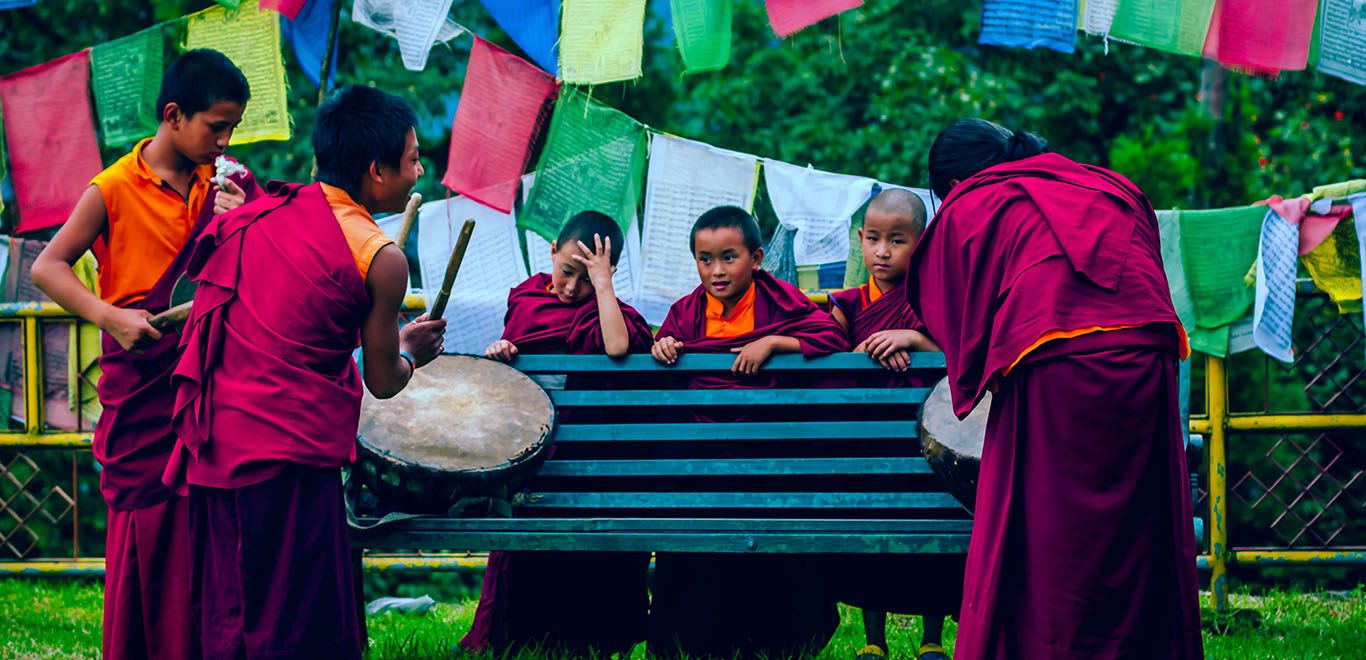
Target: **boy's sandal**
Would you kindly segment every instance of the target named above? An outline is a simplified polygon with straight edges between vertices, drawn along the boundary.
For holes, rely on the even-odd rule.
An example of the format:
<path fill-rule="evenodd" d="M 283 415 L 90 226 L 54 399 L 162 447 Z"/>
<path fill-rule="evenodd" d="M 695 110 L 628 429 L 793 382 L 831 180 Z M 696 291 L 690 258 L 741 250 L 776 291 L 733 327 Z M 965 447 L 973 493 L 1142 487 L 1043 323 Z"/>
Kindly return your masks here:
<path fill-rule="evenodd" d="M 855 660 L 886 660 L 886 651 L 879 646 L 870 644 L 861 649 L 856 656 Z"/>
<path fill-rule="evenodd" d="M 942 646 L 937 644 L 923 644 L 918 651 L 918 660 L 951 660 L 945 652 Z"/>

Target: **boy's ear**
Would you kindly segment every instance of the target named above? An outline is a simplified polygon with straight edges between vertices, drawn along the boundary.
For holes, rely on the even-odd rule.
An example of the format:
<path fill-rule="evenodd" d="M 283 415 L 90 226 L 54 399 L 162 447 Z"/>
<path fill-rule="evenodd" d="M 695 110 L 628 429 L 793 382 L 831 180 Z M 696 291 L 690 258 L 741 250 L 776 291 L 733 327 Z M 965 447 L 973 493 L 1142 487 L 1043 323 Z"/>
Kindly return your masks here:
<path fill-rule="evenodd" d="M 860 226 L 857 230 L 857 234 L 860 241 L 864 240 L 864 228 Z"/>
<path fill-rule="evenodd" d="M 552 240 L 550 244 L 550 253 L 552 257 L 558 253 L 558 245 L 557 240 Z"/>
<path fill-rule="evenodd" d="M 754 259 L 753 270 L 760 270 L 764 256 L 764 249 L 760 246 L 752 253 Z"/>
<path fill-rule="evenodd" d="M 185 117 L 177 102 L 168 102 L 163 111 L 162 120 L 173 127 L 178 128 L 180 123 Z"/>
<path fill-rule="evenodd" d="M 369 166 L 368 173 L 372 181 L 378 183 L 383 181 L 383 174 L 380 170 L 380 163 L 377 161 L 372 161 Z"/>

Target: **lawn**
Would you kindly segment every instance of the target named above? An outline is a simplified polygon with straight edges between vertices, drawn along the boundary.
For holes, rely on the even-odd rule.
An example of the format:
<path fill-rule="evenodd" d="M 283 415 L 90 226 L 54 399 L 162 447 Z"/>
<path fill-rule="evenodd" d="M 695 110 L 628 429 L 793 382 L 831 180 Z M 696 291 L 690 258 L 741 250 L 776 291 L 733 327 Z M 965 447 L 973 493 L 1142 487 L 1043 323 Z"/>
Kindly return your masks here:
<path fill-rule="evenodd" d="M 1352 592 L 1233 594 L 1234 615 L 1215 616 L 1207 610 L 1205 621 L 1206 656 L 1212 659 L 1366 658 L 1366 590 L 1359 588 Z M 0 658 L 98 658 L 100 636 L 101 598 L 99 583 L 87 581 L 10 579 L 0 581 Z M 470 600 L 440 604 L 425 614 L 386 613 L 370 618 L 371 659 L 447 657 L 473 617 L 475 602 Z M 842 624 L 834 639 L 820 657 L 824 659 L 851 660 L 863 643 L 860 616 L 856 609 L 841 608 Z M 894 657 L 903 658 L 916 647 L 920 635 L 918 618 L 892 616 L 890 633 Z M 951 639 L 955 629 L 950 621 L 946 637 Z M 631 657 L 644 657 L 641 645 Z"/>

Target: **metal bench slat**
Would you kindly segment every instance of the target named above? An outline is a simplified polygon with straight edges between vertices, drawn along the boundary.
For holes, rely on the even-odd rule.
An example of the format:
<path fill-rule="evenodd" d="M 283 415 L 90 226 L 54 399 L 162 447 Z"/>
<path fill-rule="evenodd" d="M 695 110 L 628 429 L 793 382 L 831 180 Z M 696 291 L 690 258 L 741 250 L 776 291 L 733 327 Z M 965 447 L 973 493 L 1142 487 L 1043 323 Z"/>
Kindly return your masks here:
<path fill-rule="evenodd" d="M 693 390 L 553 390 L 548 393 L 557 407 L 639 406 L 664 407 L 699 406 L 778 405 L 920 405 L 931 391 L 927 388 L 858 388 L 812 389 Z"/>
<path fill-rule="evenodd" d="M 509 364 L 526 374 L 566 374 L 620 372 L 660 374 L 694 372 L 729 372 L 735 358 L 732 354 L 707 354 L 696 353 L 683 355 L 675 365 L 664 365 L 657 362 L 649 355 L 639 354 L 616 359 L 601 355 L 520 355 Z M 839 353 L 812 359 L 793 354 L 772 356 L 763 367 L 763 371 L 820 372 L 884 372 L 883 368 L 862 353 Z M 943 353 L 911 353 L 910 358 L 910 369 L 917 371 L 933 370 L 941 371 L 946 367 Z"/>
<path fill-rule="evenodd" d="M 849 493 L 837 492 L 532 492 L 521 507 L 525 509 L 652 509 L 665 510 L 688 509 L 896 509 L 961 510 L 961 505 L 950 495 L 943 492 Z"/>
<path fill-rule="evenodd" d="M 932 474 L 932 470 L 923 458 L 915 457 L 879 458 L 776 458 L 754 459 L 651 459 L 629 460 L 548 460 L 539 470 L 536 478 L 681 477 L 811 476 L 922 475 Z"/>
<path fill-rule="evenodd" d="M 916 425 L 908 420 L 900 421 L 740 422 L 710 423 L 705 422 L 622 424 L 563 424 L 555 430 L 554 442 L 617 441 L 756 441 L 852 438 L 867 439 L 879 438 L 912 440 L 918 437 Z"/>

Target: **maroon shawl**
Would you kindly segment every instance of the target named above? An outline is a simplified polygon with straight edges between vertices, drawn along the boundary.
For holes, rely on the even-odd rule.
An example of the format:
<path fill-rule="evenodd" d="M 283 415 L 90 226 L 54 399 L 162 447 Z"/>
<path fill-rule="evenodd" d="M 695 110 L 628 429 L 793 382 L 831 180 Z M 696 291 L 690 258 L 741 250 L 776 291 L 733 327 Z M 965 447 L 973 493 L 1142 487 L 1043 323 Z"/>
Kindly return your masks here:
<path fill-rule="evenodd" d="M 166 330 L 161 340 L 138 355 L 125 351 L 108 333 L 102 336 L 101 377 L 97 389 L 103 411 L 94 431 L 92 452 L 101 465 L 100 488 L 110 508 L 123 511 L 141 508 L 164 501 L 170 493 L 162 483 L 162 474 L 176 441 L 170 420 L 176 397 L 170 378 L 180 356 L 180 330 Z M 168 309 L 175 284 L 186 271 L 196 239 L 212 220 L 217 188 L 211 187 L 193 227 L 189 240 L 144 299 L 127 307 L 157 313 Z M 253 175 L 248 172 L 229 177 L 246 193 L 248 202 L 261 195 Z"/>
<path fill-rule="evenodd" d="M 830 293 L 831 304 L 840 309 L 849 325 L 848 335 L 851 347 L 855 347 L 877 332 L 893 329 L 904 329 L 925 332 L 925 326 L 908 304 L 903 286 L 897 286 L 883 293 L 876 301 L 868 302 L 868 284 L 858 287 Z M 859 379 L 861 383 L 870 386 L 926 387 L 932 384 L 924 376 L 911 373 L 888 373 L 886 378 Z"/>
<path fill-rule="evenodd" d="M 736 337 L 713 338 L 705 336 L 707 294 L 703 285 L 673 304 L 657 334 L 658 338 L 671 337 L 683 342 L 685 352 L 726 353 L 764 337 L 776 335 L 794 337 L 799 341 L 803 356 L 814 357 L 847 350 L 849 346 L 839 325 L 798 288 L 777 279 L 765 271 L 757 271 L 754 276 L 755 294 L 755 330 Z M 691 378 L 690 387 L 698 389 L 751 388 L 771 387 L 774 379 L 761 375 L 747 377 L 737 376 L 712 376 Z"/>
<path fill-rule="evenodd" d="M 520 353 L 536 354 L 541 353 L 601 354 L 605 348 L 595 297 L 588 297 L 573 304 L 564 304 L 549 288 L 552 276 L 542 273 L 532 276 L 511 290 L 508 297 L 508 306 L 502 338 L 516 345 Z M 652 334 L 646 320 L 631 306 L 618 301 L 628 328 L 630 353 L 647 352 L 652 344 Z"/>
<path fill-rule="evenodd" d="M 1117 173 L 1080 164 L 1053 153 L 991 167 L 956 186 L 916 247 L 909 268 L 907 294 L 910 305 L 945 353 L 956 413 L 966 417 L 983 393 L 1036 341 L 1051 331 L 1164 323 L 1178 325 L 1161 260 L 1158 229 L 1151 205 L 1136 187 Z"/>
<path fill-rule="evenodd" d="M 166 475 L 167 483 L 183 483 L 177 475 L 180 461 L 188 462 L 188 483 L 219 488 L 238 488 L 268 479 L 290 463 L 322 468 L 339 467 L 353 462 L 363 384 L 351 353 L 359 343 L 361 327 L 370 306 L 369 296 L 334 214 L 318 185 L 274 184 L 268 196 L 217 218 L 197 241 L 189 272 L 199 283 L 194 309 L 183 335 L 184 355 L 173 377 L 177 390 L 174 424 L 178 436 L 177 451 Z"/>

